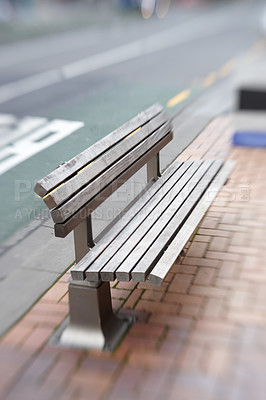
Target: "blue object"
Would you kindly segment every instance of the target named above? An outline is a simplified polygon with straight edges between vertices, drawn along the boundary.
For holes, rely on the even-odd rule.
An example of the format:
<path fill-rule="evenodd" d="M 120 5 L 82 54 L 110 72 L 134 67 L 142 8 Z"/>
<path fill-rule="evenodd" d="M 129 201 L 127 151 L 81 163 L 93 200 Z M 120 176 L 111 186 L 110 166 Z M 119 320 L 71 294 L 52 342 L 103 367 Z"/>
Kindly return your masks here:
<path fill-rule="evenodd" d="M 266 147 L 266 132 L 250 131 L 238 131 L 236 132 L 235 132 L 232 139 L 233 145 L 241 146 L 254 147 Z"/>

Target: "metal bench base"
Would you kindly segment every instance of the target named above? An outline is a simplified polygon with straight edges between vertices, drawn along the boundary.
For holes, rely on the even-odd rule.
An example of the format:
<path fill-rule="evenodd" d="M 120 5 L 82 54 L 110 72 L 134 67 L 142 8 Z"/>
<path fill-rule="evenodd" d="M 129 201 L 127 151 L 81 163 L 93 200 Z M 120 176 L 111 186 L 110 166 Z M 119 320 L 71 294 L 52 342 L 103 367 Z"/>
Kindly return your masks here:
<path fill-rule="evenodd" d="M 70 281 L 69 288 L 70 323 L 63 332 L 60 339 L 60 344 L 64 346 L 91 349 L 98 349 L 113 350 L 118 344 L 128 329 L 132 322 L 132 318 L 125 316 L 118 316 L 113 313 L 110 292 L 110 286 L 108 282 L 99 282 L 95 284 L 85 281 Z"/>

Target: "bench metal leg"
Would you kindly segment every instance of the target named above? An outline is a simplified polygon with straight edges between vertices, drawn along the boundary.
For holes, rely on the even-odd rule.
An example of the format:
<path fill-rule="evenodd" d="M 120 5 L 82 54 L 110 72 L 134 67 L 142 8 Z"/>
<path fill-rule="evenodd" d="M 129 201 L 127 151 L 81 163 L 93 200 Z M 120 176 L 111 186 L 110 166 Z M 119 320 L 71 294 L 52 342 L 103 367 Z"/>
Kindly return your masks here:
<path fill-rule="evenodd" d="M 92 231 L 91 219 L 91 215 L 90 215 L 82 221 L 74 230 L 74 237 L 75 255 L 76 263 L 78 262 L 86 255 L 90 248 L 94 246 Z"/>
<path fill-rule="evenodd" d="M 115 348 L 127 330 L 132 321 L 127 317 L 119 317 L 113 313 L 111 300 L 110 287 L 110 283 L 101 281 L 95 284 L 87 281 L 70 281 L 69 286 L 70 322 L 66 329 L 63 332 L 60 339 L 60 343 L 65 346 L 76 347 L 90 349 L 104 349 L 111 350 Z"/>
<path fill-rule="evenodd" d="M 150 159 L 147 164 L 147 182 L 149 182 L 153 179 L 158 179 L 159 176 L 160 178 L 160 166 L 159 157 L 159 153 L 158 153 Z"/>

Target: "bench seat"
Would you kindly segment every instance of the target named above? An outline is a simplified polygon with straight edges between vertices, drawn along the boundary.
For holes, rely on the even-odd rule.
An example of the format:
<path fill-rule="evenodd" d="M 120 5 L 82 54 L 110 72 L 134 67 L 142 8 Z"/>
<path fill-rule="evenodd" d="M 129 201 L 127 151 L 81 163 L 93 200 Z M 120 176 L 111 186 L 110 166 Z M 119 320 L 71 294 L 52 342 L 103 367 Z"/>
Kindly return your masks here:
<path fill-rule="evenodd" d="M 171 266 L 179 254 L 176 249 L 173 260 L 166 264 L 165 257 L 159 262 L 180 229 L 186 230 L 185 223 L 212 183 L 215 187 L 215 194 L 224 183 L 232 163 L 226 163 L 226 169 L 221 160 L 200 160 L 193 162 L 175 162 L 142 196 L 134 205 L 110 230 L 97 244 L 71 271 L 72 279 L 77 280 L 86 279 L 91 282 L 106 281 L 128 281 L 132 279 L 136 282 L 144 282 L 148 277 L 155 285 L 160 285 Z M 188 240 L 192 232 L 187 227 L 187 234 L 183 234 L 183 242 Z M 205 204 L 209 206 L 212 192 L 206 195 Z M 197 212 L 201 220 L 207 207 L 202 207 L 201 215 L 197 209 Z M 163 278 L 162 275 L 162 261 L 165 264 Z M 193 225 L 193 230 L 197 227 Z"/>

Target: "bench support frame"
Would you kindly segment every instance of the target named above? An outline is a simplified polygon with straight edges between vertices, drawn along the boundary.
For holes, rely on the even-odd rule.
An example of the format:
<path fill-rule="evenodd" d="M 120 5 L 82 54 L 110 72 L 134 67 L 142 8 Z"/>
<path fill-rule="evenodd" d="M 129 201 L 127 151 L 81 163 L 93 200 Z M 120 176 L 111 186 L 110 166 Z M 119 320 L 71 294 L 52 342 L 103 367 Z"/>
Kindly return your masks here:
<path fill-rule="evenodd" d="M 70 323 L 61 335 L 60 342 L 63 346 L 84 348 L 89 349 L 98 349 L 113 350 L 120 341 L 128 329 L 132 322 L 132 318 L 125 316 L 118 316 L 113 313 L 111 300 L 110 287 L 110 283 L 100 281 L 97 283 L 93 283 L 86 281 L 77 281 L 71 280 L 69 284 L 69 296 L 70 318 Z"/>
<path fill-rule="evenodd" d="M 90 248 L 92 248 L 94 245 L 92 230 L 92 227 L 91 214 L 81 222 L 74 230 L 74 240 L 75 258 L 77 264 L 85 255 L 86 255 Z"/>
<path fill-rule="evenodd" d="M 153 179 L 157 180 L 161 175 L 160 172 L 160 164 L 159 153 L 156 153 L 147 163 L 147 182 L 149 182 Z"/>

